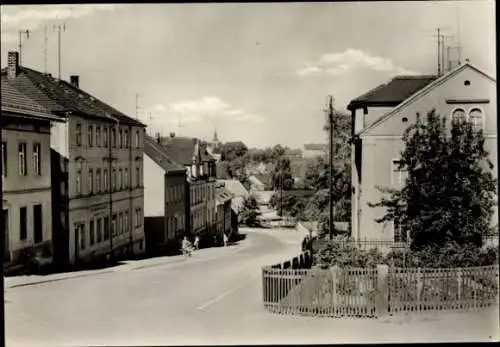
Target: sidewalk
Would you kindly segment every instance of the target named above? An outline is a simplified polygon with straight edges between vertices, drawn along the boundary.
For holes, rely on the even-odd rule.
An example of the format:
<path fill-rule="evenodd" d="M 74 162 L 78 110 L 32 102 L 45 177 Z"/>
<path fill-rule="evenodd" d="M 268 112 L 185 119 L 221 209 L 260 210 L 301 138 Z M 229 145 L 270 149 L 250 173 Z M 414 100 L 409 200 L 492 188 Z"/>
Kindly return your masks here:
<path fill-rule="evenodd" d="M 192 258 L 187 258 L 181 255 L 156 257 L 139 260 L 127 260 L 120 262 L 123 264 L 96 270 L 88 270 L 60 273 L 45 275 L 28 275 L 22 276 L 4 277 L 4 288 L 12 288 L 40 284 L 64 280 L 80 278 L 110 273 L 124 272 L 158 266 L 182 263 L 186 261 L 194 262 L 205 261 L 216 258 L 221 255 L 238 252 L 251 246 L 251 240 L 246 239 L 235 245 L 227 247 L 217 247 L 201 249 L 194 252 Z"/>

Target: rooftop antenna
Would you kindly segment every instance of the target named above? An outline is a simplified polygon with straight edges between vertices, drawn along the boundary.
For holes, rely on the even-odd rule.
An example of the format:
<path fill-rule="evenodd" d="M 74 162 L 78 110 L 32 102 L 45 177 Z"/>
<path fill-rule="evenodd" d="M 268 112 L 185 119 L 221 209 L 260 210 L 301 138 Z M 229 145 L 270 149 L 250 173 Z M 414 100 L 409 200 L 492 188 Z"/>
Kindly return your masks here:
<path fill-rule="evenodd" d="M 139 98 L 139 93 L 135 93 L 135 114 L 137 121 L 139 118 L 139 102 L 138 104 Z"/>
<path fill-rule="evenodd" d="M 453 36 L 449 35 L 447 35 L 443 34 L 444 31 L 449 30 L 449 28 L 445 28 L 439 27 L 435 30 L 437 31 L 437 35 L 430 35 L 433 37 L 437 38 L 437 71 L 437 75 L 440 76 L 444 73 L 445 68 L 444 67 L 444 38 L 448 38 Z"/>
<path fill-rule="evenodd" d="M 63 24 L 54 25 L 54 29 L 58 31 L 58 79 L 61 80 L 61 31 L 65 31 L 66 30 L 66 26 L 64 22 Z"/>
<path fill-rule="evenodd" d="M 21 66 L 22 62 L 22 36 L 25 35 L 26 35 L 26 38 L 29 39 L 30 33 L 29 29 L 24 29 L 26 30 L 19 30 L 19 63 Z"/>
<path fill-rule="evenodd" d="M 47 25 L 45 25 L 44 28 L 44 73 L 47 73 L 47 44 L 48 40 L 47 35 Z"/>
<path fill-rule="evenodd" d="M 178 118 L 178 132 L 180 136 L 181 128 L 185 127 L 184 126 L 182 123 L 182 114 L 179 113 Z"/>

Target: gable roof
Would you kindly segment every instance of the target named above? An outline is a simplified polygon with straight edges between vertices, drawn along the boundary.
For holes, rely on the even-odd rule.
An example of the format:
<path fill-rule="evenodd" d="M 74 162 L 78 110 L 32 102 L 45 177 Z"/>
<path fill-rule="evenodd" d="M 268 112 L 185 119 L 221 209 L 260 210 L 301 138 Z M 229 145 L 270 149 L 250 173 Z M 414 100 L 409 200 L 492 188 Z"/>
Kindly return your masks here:
<path fill-rule="evenodd" d="M 5 112 L 10 112 L 26 116 L 64 122 L 65 118 L 51 113 L 47 108 L 25 95 L 15 88 L 7 81 L 2 80 L 1 85 L 1 110 Z"/>
<path fill-rule="evenodd" d="M 172 172 L 186 172 L 186 169 L 182 166 L 173 161 L 168 155 L 163 147 L 155 141 L 155 139 L 145 133 L 144 140 L 144 153 L 150 158 L 158 165 L 168 173 Z"/>
<path fill-rule="evenodd" d="M 192 164 L 196 143 L 196 138 L 184 137 L 180 137 L 177 136 L 173 137 L 164 137 L 160 138 L 161 144 L 165 149 L 169 156 L 176 162 L 182 165 L 190 165 Z"/>
<path fill-rule="evenodd" d="M 2 82 L 5 80 L 12 81 L 17 88 L 28 96 L 40 102 L 47 103 L 46 106 L 52 111 L 61 111 L 66 112 L 71 111 L 79 113 L 82 117 L 87 117 L 105 119 L 111 121 L 117 120 L 125 124 L 144 127 L 144 124 L 126 115 L 79 88 L 65 81 L 54 78 L 50 74 L 45 74 L 29 68 L 19 66 L 18 75 L 10 80 L 7 76 L 7 68 L 1 69 Z"/>
<path fill-rule="evenodd" d="M 352 110 L 358 108 L 368 106 L 396 106 L 410 96 L 423 88 L 437 78 L 437 76 L 429 75 L 424 75 L 420 76 L 397 76 L 395 77 L 387 83 L 379 85 L 366 93 L 352 100 L 347 107 L 348 110 Z"/>
<path fill-rule="evenodd" d="M 245 198 L 249 197 L 250 195 L 243 185 L 242 186 L 241 182 L 236 179 L 232 179 L 228 180 L 221 180 L 219 181 L 224 182 L 225 186 L 226 189 L 234 195 L 234 197 L 238 197 Z"/>
<path fill-rule="evenodd" d="M 361 130 L 357 135 L 360 136 L 364 134 L 368 131 L 378 126 L 386 120 L 391 117 L 395 114 L 399 112 L 410 104 L 445 82 L 467 68 L 470 68 L 481 74 L 496 83 L 496 79 L 482 70 L 478 68 L 469 62 L 466 63 L 458 66 L 453 69 L 447 73 L 443 75 L 415 93 L 406 99 L 389 112 L 383 115 L 369 126 Z"/>

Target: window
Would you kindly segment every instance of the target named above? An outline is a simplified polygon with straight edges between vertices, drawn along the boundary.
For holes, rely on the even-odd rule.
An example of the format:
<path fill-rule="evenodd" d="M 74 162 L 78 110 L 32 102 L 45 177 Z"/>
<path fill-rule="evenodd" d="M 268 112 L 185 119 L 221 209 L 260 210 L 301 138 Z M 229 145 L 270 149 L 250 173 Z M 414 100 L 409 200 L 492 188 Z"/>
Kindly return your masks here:
<path fill-rule="evenodd" d="M 126 190 L 128 187 L 129 176 L 128 173 L 128 168 L 125 168 L 124 171 L 124 178 L 123 185 Z"/>
<path fill-rule="evenodd" d="M 106 192 L 108 191 L 108 169 L 104 169 L 103 176 L 103 191 Z"/>
<path fill-rule="evenodd" d="M 123 215 L 121 212 L 118 216 L 118 233 L 119 235 L 123 234 Z"/>
<path fill-rule="evenodd" d="M 117 235 L 117 215 L 115 214 L 113 214 L 112 221 L 112 235 L 113 237 Z"/>
<path fill-rule="evenodd" d="M 100 218 L 98 218 L 96 224 L 96 239 L 97 243 L 103 242 L 102 241 L 102 219 Z"/>
<path fill-rule="evenodd" d="M 466 115 L 464 110 L 460 108 L 456 109 L 455 109 L 452 114 L 452 122 L 457 123 L 461 123 L 466 121 Z"/>
<path fill-rule="evenodd" d="M 135 225 L 136 227 L 140 227 L 142 225 L 142 221 L 141 210 L 140 208 L 137 208 L 136 211 Z"/>
<path fill-rule="evenodd" d="M 26 240 L 27 238 L 27 207 L 21 207 L 20 210 L 20 240 Z"/>
<path fill-rule="evenodd" d="M 33 223 L 34 237 L 34 241 L 35 243 L 39 243 L 43 241 L 43 231 L 42 210 L 42 204 L 38 204 L 33 206 Z"/>
<path fill-rule="evenodd" d="M 122 130 L 120 127 L 118 134 L 118 138 L 119 148 L 123 148 L 123 135 Z"/>
<path fill-rule="evenodd" d="M 123 140 L 123 144 L 124 148 L 128 149 L 129 147 L 129 135 L 128 130 L 125 129 L 124 131 Z"/>
<path fill-rule="evenodd" d="M 140 168 L 138 165 L 136 168 L 136 187 L 140 187 L 141 181 L 140 172 Z"/>
<path fill-rule="evenodd" d="M 96 147 L 100 147 L 101 145 L 101 130 L 100 126 L 96 126 Z"/>
<path fill-rule="evenodd" d="M 103 226 L 104 230 L 104 240 L 108 240 L 110 236 L 109 219 L 109 217 L 107 216 L 105 217 L 104 218 Z"/>
<path fill-rule="evenodd" d="M 82 175 L 81 163 L 79 162 L 77 163 L 76 164 L 77 167 L 76 176 L 75 182 L 76 186 L 76 195 L 81 195 L 82 191 L 82 180 L 81 173 Z"/>
<path fill-rule="evenodd" d="M 407 242 L 407 230 L 404 224 L 400 223 L 400 221 L 398 220 L 394 220 L 394 242 Z"/>
<path fill-rule="evenodd" d="M 35 143 L 34 145 L 33 143 L 33 167 L 34 175 L 36 176 L 40 176 L 41 174 L 41 146 L 39 143 Z"/>
<path fill-rule="evenodd" d="M 90 246 L 94 245 L 95 241 L 95 225 L 94 220 L 91 220 L 89 226 L 89 238 Z"/>
<path fill-rule="evenodd" d="M 109 128 L 105 127 L 103 129 L 103 147 L 107 148 L 108 146 L 108 129 Z"/>
<path fill-rule="evenodd" d="M 88 173 L 88 193 L 91 194 L 93 193 L 93 169 L 91 168 Z"/>
<path fill-rule="evenodd" d="M 7 167 L 7 144 L 6 142 L 2 142 L 2 176 L 6 177 L 7 175 L 8 170 Z"/>
<path fill-rule="evenodd" d="M 125 232 L 129 232 L 130 225 L 129 220 L 129 215 L 128 211 L 125 211 L 124 216 L 124 230 Z"/>
<path fill-rule="evenodd" d="M 98 194 L 101 190 L 101 171 L 100 169 L 96 169 L 96 186 L 95 190 Z"/>
<path fill-rule="evenodd" d="M 90 125 L 88 127 L 88 145 L 89 147 L 93 147 L 93 127 L 94 126 Z"/>
<path fill-rule="evenodd" d="M 118 171 L 118 175 L 117 184 L 118 190 L 121 190 L 122 186 L 122 168 L 119 168 Z"/>
<path fill-rule="evenodd" d="M 76 129 L 75 134 L 76 144 L 77 146 L 81 146 L 82 144 L 82 131 L 81 124 L 76 124 Z"/>
<path fill-rule="evenodd" d="M 80 249 L 84 250 L 86 246 L 85 237 L 85 232 L 86 232 L 85 228 L 85 224 L 79 224 L 79 226 L 77 226 L 77 232 L 79 233 L 80 241 Z"/>
<path fill-rule="evenodd" d="M 407 171 L 404 167 L 400 167 L 402 161 L 398 160 L 394 160 L 392 161 L 391 182 L 393 185 L 402 186 L 404 185 L 408 176 L 408 172 Z"/>
<path fill-rule="evenodd" d="M 112 170 L 112 174 L 111 181 L 112 191 L 115 191 L 116 189 L 116 168 L 113 168 Z"/>
<path fill-rule="evenodd" d="M 483 130 L 483 116 L 481 110 L 477 108 L 475 108 L 470 111 L 469 116 L 469 120 L 471 123 L 474 130 L 477 131 Z"/>
<path fill-rule="evenodd" d="M 140 135 L 139 130 L 137 130 L 135 136 L 135 145 L 137 149 L 140 148 Z"/>
<path fill-rule="evenodd" d="M 112 147 L 115 148 L 116 148 L 116 130 L 113 126 L 113 128 L 111 128 L 111 137 Z"/>
<path fill-rule="evenodd" d="M 19 175 L 24 176 L 28 175 L 27 174 L 27 167 L 26 148 L 26 143 L 19 143 L 18 149 L 19 169 Z"/>

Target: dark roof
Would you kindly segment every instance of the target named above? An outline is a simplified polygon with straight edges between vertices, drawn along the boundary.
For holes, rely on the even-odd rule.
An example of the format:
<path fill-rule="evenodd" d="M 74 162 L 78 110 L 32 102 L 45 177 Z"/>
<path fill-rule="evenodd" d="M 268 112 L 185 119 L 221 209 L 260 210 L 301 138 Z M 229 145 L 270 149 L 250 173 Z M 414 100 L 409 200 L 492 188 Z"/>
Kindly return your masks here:
<path fill-rule="evenodd" d="M 182 137 L 174 136 L 176 137 L 164 137 L 160 138 L 161 145 L 164 147 L 170 158 L 171 158 L 176 162 L 182 165 L 191 165 L 193 159 L 193 155 L 196 143 L 196 138 Z"/>
<path fill-rule="evenodd" d="M 149 135 L 145 134 L 144 139 L 144 153 L 167 172 L 185 172 L 186 170 L 183 166 L 177 163 L 170 158 L 166 152 L 166 149 L 161 146 L 156 140 Z"/>
<path fill-rule="evenodd" d="M 12 79 L 7 78 L 7 67 L 1 70 L 2 80 L 6 79 L 14 84 L 18 89 L 32 98 L 44 104 L 52 112 L 73 111 L 84 117 L 106 119 L 111 121 L 115 119 L 125 124 L 145 127 L 145 125 L 133 118 L 129 117 L 93 96 L 65 81 L 54 78 L 50 75 L 46 74 L 24 67 L 19 66 L 18 76 Z"/>
<path fill-rule="evenodd" d="M 30 98 L 20 92 L 6 81 L 2 80 L 1 87 L 1 105 L 2 109 L 6 108 L 17 109 L 21 112 L 26 111 L 36 112 L 43 113 L 49 113 L 49 111 L 44 107 Z"/>
<path fill-rule="evenodd" d="M 397 76 L 387 83 L 383 84 L 352 100 L 347 108 L 350 110 L 366 106 L 395 106 L 397 105 L 436 79 L 438 77 L 426 75 L 427 76 Z"/>
<path fill-rule="evenodd" d="M 218 205 L 221 204 L 225 203 L 225 202 L 230 200 L 233 198 L 233 194 L 223 187 L 216 187 L 215 192 L 216 202 Z"/>

